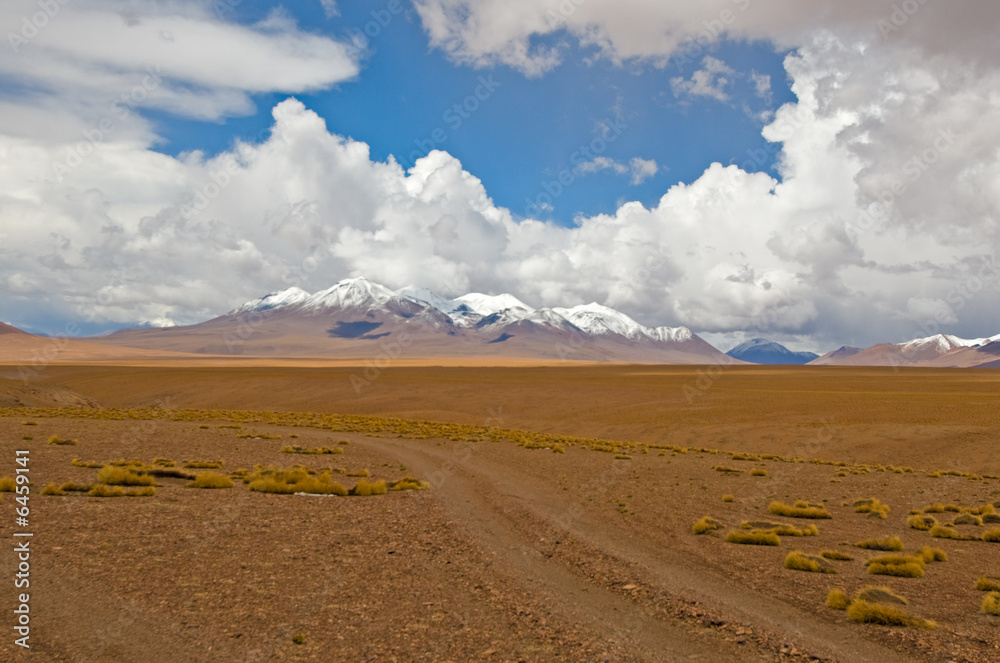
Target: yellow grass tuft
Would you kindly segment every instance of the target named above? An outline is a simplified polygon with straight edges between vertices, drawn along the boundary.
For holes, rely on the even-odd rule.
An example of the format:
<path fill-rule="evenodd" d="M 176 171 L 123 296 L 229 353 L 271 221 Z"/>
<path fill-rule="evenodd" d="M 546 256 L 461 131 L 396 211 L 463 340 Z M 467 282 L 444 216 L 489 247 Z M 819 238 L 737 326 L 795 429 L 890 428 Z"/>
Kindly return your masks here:
<path fill-rule="evenodd" d="M 71 465 L 76 467 L 91 468 L 99 468 L 104 467 L 105 463 L 98 461 L 94 460 L 88 461 L 81 461 L 77 458 L 71 459 Z"/>
<path fill-rule="evenodd" d="M 780 539 L 778 535 L 772 531 L 768 530 L 753 530 L 749 531 L 737 530 L 730 530 L 725 539 L 729 543 L 752 545 L 780 546 Z"/>
<path fill-rule="evenodd" d="M 1000 592 L 993 591 L 986 595 L 983 600 L 981 606 L 982 606 L 982 610 L 988 614 L 996 616 L 1000 616 Z"/>
<path fill-rule="evenodd" d="M 904 547 L 902 540 L 897 536 L 881 539 L 868 539 L 855 544 L 857 547 L 870 550 L 887 551 L 902 551 Z"/>
<path fill-rule="evenodd" d="M 994 579 L 984 577 L 979 578 L 976 584 L 976 589 L 979 591 L 1000 592 L 1000 582 Z"/>
<path fill-rule="evenodd" d="M 820 553 L 821 556 L 827 559 L 839 561 L 853 561 L 854 557 L 846 553 L 840 551 L 830 550 L 825 550 Z"/>
<path fill-rule="evenodd" d="M 812 555 L 808 555 L 800 551 L 792 551 L 786 557 L 784 561 L 784 567 L 788 569 L 819 573 L 837 573 L 831 563 L 819 556 Z"/>
<path fill-rule="evenodd" d="M 826 606 L 836 610 L 847 610 L 851 602 L 851 601 L 847 594 L 842 590 L 838 588 L 832 588 L 828 593 L 825 603 Z"/>
<path fill-rule="evenodd" d="M 713 466 L 712 469 L 719 472 L 736 474 L 737 473 L 742 473 L 745 471 L 742 469 L 725 466 L 719 466 Z"/>
<path fill-rule="evenodd" d="M 886 519 L 890 511 L 889 505 L 884 504 L 875 498 L 856 500 L 853 504 L 856 513 L 865 513 L 876 516 L 882 519 Z"/>
<path fill-rule="evenodd" d="M 362 496 L 381 495 L 387 493 L 387 488 L 384 480 L 380 480 L 376 482 L 370 482 L 362 478 L 357 483 L 351 491 L 351 495 Z"/>
<path fill-rule="evenodd" d="M 893 592 L 890 588 L 882 586 L 866 586 L 860 590 L 855 596 L 855 600 L 862 600 L 871 603 L 887 604 L 908 605 L 908 601 L 903 597 Z"/>
<path fill-rule="evenodd" d="M 67 492 L 89 492 L 93 488 L 93 484 L 78 484 L 74 482 L 68 482 L 60 485 L 60 490 Z"/>
<path fill-rule="evenodd" d="M 415 491 L 425 490 L 430 487 L 430 482 L 419 480 L 409 476 L 407 476 L 392 484 L 389 489 L 392 491 L 417 490 Z"/>
<path fill-rule="evenodd" d="M 368 469 L 360 469 L 362 470 L 350 471 L 346 472 L 346 477 L 367 477 L 371 475 Z"/>
<path fill-rule="evenodd" d="M 44 495 L 51 495 L 56 496 L 67 495 L 66 491 L 62 490 L 56 483 L 50 483 L 42 489 L 41 494 Z"/>
<path fill-rule="evenodd" d="M 102 483 L 98 483 L 87 493 L 89 496 L 100 497 L 115 497 L 124 496 L 125 492 L 122 488 L 115 486 L 110 486 Z"/>
<path fill-rule="evenodd" d="M 57 435 L 52 435 L 48 440 L 48 444 L 53 445 L 76 445 L 78 444 L 77 440 L 73 439 L 67 439 L 61 438 Z"/>
<path fill-rule="evenodd" d="M 931 537 L 937 538 L 957 540 L 963 540 L 965 537 L 950 527 L 940 525 L 936 525 L 930 528 L 929 533 Z"/>
<path fill-rule="evenodd" d="M 948 559 L 947 553 L 940 549 L 927 546 L 923 546 L 918 553 L 925 563 L 940 562 L 946 562 Z"/>
<path fill-rule="evenodd" d="M 153 477 L 146 475 L 137 474 L 130 470 L 109 465 L 102 468 L 97 475 L 97 479 L 99 483 L 110 485 L 141 486 L 149 486 L 155 483 Z"/>
<path fill-rule="evenodd" d="M 793 507 L 778 501 L 773 501 L 769 506 L 769 512 L 776 515 L 795 518 L 814 519 L 831 519 L 832 517 L 824 507 L 820 506 L 810 505 L 804 502 L 797 502 Z"/>
<path fill-rule="evenodd" d="M 146 486 L 144 487 L 125 491 L 125 496 L 132 497 L 137 497 L 154 496 L 156 491 L 155 487 L 151 486 Z"/>
<path fill-rule="evenodd" d="M 982 540 L 986 542 L 1000 543 L 1000 528 L 993 528 L 986 531 L 982 536 Z"/>
<path fill-rule="evenodd" d="M 706 515 L 696 521 L 692 527 L 692 532 L 697 535 L 704 534 L 708 532 L 720 529 L 723 527 L 722 523 L 710 516 Z"/>
<path fill-rule="evenodd" d="M 750 476 L 759 477 L 766 477 L 767 473 L 766 469 L 760 468 L 755 468 L 750 471 Z"/>
<path fill-rule="evenodd" d="M 935 622 L 910 616 L 907 612 L 899 608 L 876 603 L 871 603 L 861 600 L 854 600 L 847 609 L 848 616 L 851 620 L 859 623 L 906 627 L 927 628 L 936 628 Z"/>
<path fill-rule="evenodd" d="M 911 562 L 896 564 L 892 563 L 872 562 L 868 563 L 868 573 L 872 575 L 884 575 L 896 577 L 913 578 L 919 578 L 924 576 L 924 567 L 921 559 L 921 563 Z"/>
<path fill-rule="evenodd" d="M 221 489 L 230 488 L 234 485 L 232 480 L 227 476 L 213 472 L 206 471 L 200 472 L 195 476 L 194 480 L 187 484 L 187 487 L 203 489 Z"/>
<path fill-rule="evenodd" d="M 735 498 L 732 494 L 727 494 L 722 496 L 722 501 L 726 503 L 730 503 L 734 502 Z"/>
<path fill-rule="evenodd" d="M 308 454 L 315 455 L 323 455 L 340 454 L 344 453 L 342 449 L 338 447 L 333 449 L 326 447 L 310 448 L 306 448 L 299 446 L 283 446 L 280 450 L 281 453 Z"/>
<path fill-rule="evenodd" d="M 6 477 L 0 478 L 0 493 L 5 492 L 15 492 L 16 484 L 14 477 Z"/>
<path fill-rule="evenodd" d="M 917 514 L 913 514 L 908 517 L 906 522 L 907 526 L 913 529 L 924 531 L 928 531 L 939 523 L 934 517 Z"/>
<path fill-rule="evenodd" d="M 216 461 L 186 461 L 184 465 L 185 468 L 196 469 L 217 469 L 222 467 L 224 463 L 223 459 Z"/>

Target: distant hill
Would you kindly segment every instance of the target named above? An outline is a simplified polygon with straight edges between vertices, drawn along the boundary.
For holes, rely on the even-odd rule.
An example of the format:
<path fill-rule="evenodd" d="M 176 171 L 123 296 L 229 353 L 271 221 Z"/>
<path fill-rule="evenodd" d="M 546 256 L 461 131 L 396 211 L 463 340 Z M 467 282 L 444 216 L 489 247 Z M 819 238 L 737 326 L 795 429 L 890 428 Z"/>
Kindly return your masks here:
<path fill-rule="evenodd" d="M 17 328 L 7 324 L 0 322 L 0 335 L 9 334 L 27 334 L 27 333 Z"/>
<path fill-rule="evenodd" d="M 729 357 L 751 363 L 773 365 L 803 365 L 816 359 L 820 356 L 811 352 L 794 352 L 780 344 L 766 339 L 756 338 L 738 345 L 726 353 Z"/>
<path fill-rule="evenodd" d="M 882 366 L 986 367 L 995 364 L 1000 353 L 1000 335 L 987 338 L 966 339 L 946 334 L 938 334 L 930 337 L 915 339 L 900 343 L 880 343 L 865 349 L 844 347 L 823 356 L 810 363 L 814 365 Z"/>

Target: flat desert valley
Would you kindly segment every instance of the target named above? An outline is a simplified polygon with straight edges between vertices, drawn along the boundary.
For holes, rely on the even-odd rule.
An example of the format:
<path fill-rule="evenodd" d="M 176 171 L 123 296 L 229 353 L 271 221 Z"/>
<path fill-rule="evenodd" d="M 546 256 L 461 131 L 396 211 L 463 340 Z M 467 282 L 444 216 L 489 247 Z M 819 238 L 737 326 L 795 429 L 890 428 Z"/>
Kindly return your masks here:
<path fill-rule="evenodd" d="M 996 661 L 1000 656 L 1000 619 L 983 608 L 1000 581 L 1000 374 L 994 369 L 706 366 L 501 362 L 507 365 L 401 360 L 380 369 L 359 362 L 99 357 L 44 366 L 25 377 L 14 363 L 0 367 L 0 476 L 13 476 L 16 450 L 31 450 L 31 651 L 0 641 L 0 659 L 50 661 Z M 15 495 L 5 492 L 0 507 L 7 531 L 14 520 Z M 16 595 L 5 591 L 2 608 L 10 634 Z M 0 557 L 6 578 L 16 574 L 16 558 L 9 550 Z"/>

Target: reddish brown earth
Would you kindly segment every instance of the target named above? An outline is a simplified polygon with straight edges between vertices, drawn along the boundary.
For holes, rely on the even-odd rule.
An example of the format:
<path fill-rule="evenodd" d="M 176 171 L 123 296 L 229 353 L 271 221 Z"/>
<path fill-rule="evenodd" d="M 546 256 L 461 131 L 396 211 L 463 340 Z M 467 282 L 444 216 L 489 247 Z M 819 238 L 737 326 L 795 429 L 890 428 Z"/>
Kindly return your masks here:
<path fill-rule="evenodd" d="M 699 369 L 690 367 L 392 368 L 356 395 L 348 379 L 364 367 L 127 368 L 50 366 L 34 381 L 0 380 L 0 405 L 213 408 L 353 412 L 675 445 L 911 466 L 912 473 L 768 460 L 740 461 L 723 454 L 632 449 L 627 460 L 574 444 L 561 454 L 502 441 L 473 443 L 379 433 L 377 421 L 364 433 L 249 423 L 234 431 L 218 412 L 202 421 L 112 421 L 87 415 L 51 417 L 25 411 L 0 418 L 0 476 L 13 475 L 14 449 L 32 449 L 32 652 L 17 651 L 10 634 L 0 642 L 0 660 L 79 661 L 341 660 L 652 661 L 696 660 L 991 661 L 1000 656 L 1000 619 L 980 612 L 979 576 L 1000 576 L 1000 544 L 933 539 L 904 525 L 908 511 L 939 501 L 973 507 L 1000 499 L 1000 480 L 930 475 L 925 470 L 950 469 L 995 474 L 998 374 L 988 371 L 898 371 L 871 369 L 730 369 L 693 396 L 683 386 L 698 384 Z M 183 480 L 163 479 L 154 497 L 109 498 L 41 496 L 47 482 L 93 481 L 97 469 L 73 467 L 70 460 L 120 458 L 223 459 L 225 471 L 260 463 L 371 470 L 373 477 L 394 480 L 408 473 L 433 482 L 429 491 L 340 498 L 258 494 L 243 486 L 213 491 L 186 488 Z M 830 587 L 853 592 L 867 584 L 887 585 L 909 599 L 909 613 L 939 622 L 934 630 L 857 625 L 822 604 Z M 784 538 L 777 548 L 728 544 L 722 536 L 748 518 L 800 522 L 766 514 L 774 500 L 825 502 L 833 519 L 817 521 L 819 537 Z M 877 554 L 849 545 L 861 539 L 899 535 L 910 552 L 929 544 L 947 551 L 950 561 L 929 565 L 923 579 L 868 576 L 862 561 Z M 781 562 L 792 549 L 847 551 L 855 557 L 831 575 L 786 570 Z M 874 496 L 893 508 L 887 520 L 873 520 L 843 504 Z M 332 446 L 349 439 L 342 456 L 279 454 L 282 445 Z M 710 514 L 727 526 L 721 532 L 695 537 L 690 524 Z M 0 503 L 0 520 L 9 534 L 16 504 L 8 493 Z M 0 592 L 1 614 L 13 615 L 13 591 Z M 74 447 L 45 444 L 52 434 L 80 441 Z M 0 555 L 4 577 L 13 576 L 10 552 Z M 240 439 L 249 430 L 281 439 Z M 732 475 L 711 469 L 719 465 L 745 470 Z M 765 478 L 748 475 L 755 466 L 767 469 Z M 977 536 L 989 527 L 959 527 Z"/>

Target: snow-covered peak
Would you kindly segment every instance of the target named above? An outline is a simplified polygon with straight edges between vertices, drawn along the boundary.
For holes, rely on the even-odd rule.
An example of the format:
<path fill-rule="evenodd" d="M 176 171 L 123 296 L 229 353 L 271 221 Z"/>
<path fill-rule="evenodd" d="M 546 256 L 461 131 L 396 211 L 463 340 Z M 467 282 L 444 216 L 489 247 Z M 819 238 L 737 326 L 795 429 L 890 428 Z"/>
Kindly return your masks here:
<path fill-rule="evenodd" d="M 498 295 L 487 295 L 480 293 L 470 293 L 456 298 L 452 300 L 457 306 L 464 304 L 467 308 L 480 315 L 488 316 L 503 310 L 520 308 L 530 313 L 535 310 L 512 295 L 506 293 Z"/>
<path fill-rule="evenodd" d="M 974 347 L 1000 339 L 1000 335 L 988 338 L 965 339 L 949 334 L 938 334 L 897 344 L 906 352 L 929 350 L 942 354 L 958 348 Z"/>
<path fill-rule="evenodd" d="M 309 293 L 297 287 L 292 287 L 285 290 L 270 293 L 260 298 L 249 301 L 231 312 L 234 314 L 263 311 L 302 303 L 310 297 Z"/>
<path fill-rule="evenodd" d="M 678 342 L 690 341 L 694 336 L 693 332 L 685 326 L 675 327 L 671 327 L 661 326 L 653 328 L 644 328 L 646 335 L 653 340 L 665 342 L 669 341 Z"/>
<path fill-rule="evenodd" d="M 646 335 L 644 327 L 625 314 L 605 306 L 595 303 L 591 303 L 570 308 L 555 308 L 554 311 L 588 334 L 599 335 L 617 334 L 633 340 Z"/>
<path fill-rule="evenodd" d="M 410 285 L 397 290 L 396 294 L 421 304 L 429 305 L 446 314 L 450 314 L 458 307 L 453 300 L 445 298 L 426 288 Z"/>
<path fill-rule="evenodd" d="M 397 297 L 395 293 L 384 286 L 374 283 L 363 278 L 353 278 L 340 281 L 331 288 L 316 293 L 303 302 L 304 308 L 311 310 L 317 310 L 327 308 L 352 308 L 366 310 L 384 305 Z"/>

